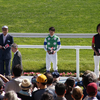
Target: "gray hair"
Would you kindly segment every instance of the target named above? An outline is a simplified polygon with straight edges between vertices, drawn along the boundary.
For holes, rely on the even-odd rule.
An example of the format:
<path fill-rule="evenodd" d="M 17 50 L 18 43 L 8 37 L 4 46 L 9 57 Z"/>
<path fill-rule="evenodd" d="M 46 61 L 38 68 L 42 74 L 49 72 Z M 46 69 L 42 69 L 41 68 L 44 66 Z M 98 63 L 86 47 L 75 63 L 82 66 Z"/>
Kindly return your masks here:
<path fill-rule="evenodd" d="M 4 98 L 10 100 L 22 100 L 18 98 L 16 93 L 15 92 L 11 90 L 11 91 L 6 92 Z"/>
<path fill-rule="evenodd" d="M 18 45 L 14 43 L 10 46 L 16 49 L 17 47 L 18 49 Z"/>

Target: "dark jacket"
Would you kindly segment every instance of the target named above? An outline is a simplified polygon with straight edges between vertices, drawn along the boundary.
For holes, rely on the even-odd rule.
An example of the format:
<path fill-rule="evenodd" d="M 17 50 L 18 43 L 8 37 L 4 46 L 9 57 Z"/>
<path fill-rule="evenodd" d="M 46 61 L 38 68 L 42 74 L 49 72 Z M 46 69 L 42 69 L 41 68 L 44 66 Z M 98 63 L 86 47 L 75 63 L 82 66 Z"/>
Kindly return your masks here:
<path fill-rule="evenodd" d="M 22 65 L 22 59 L 20 51 L 17 51 L 15 55 L 14 53 L 14 57 L 12 61 L 12 68 L 16 65 L 18 64 Z"/>
<path fill-rule="evenodd" d="M 0 34 L 0 45 L 2 46 L 6 46 L 4 45 L 9 44 L 9 47 L 5 49 L 0 49 L 0 59 L 3 60 L 7 59 L 11 59 L 11 45 L 13 42 L 13 37 L 12 36 L 8 34 L 6 38 L 5 43 L 3 43 L 3 34 Z"/>
<path fill-rule="evenodd" d="M 98 49 L 100 49 L 100 35 L 99 34 L 95 34 L 97 35 L 94 35 L 95 41 L 95 50 L 99 53 Z M 94 55 L 97 55 L 95 53 L 94 51 Z"/>
<path fill-rule="evenodd" d="M 23 95 L 25 94 L 17 93 L 17 95 L 20 99 L 21 97 L 21 100 L 31 100 L 31 97 L 29 96 Z"/>

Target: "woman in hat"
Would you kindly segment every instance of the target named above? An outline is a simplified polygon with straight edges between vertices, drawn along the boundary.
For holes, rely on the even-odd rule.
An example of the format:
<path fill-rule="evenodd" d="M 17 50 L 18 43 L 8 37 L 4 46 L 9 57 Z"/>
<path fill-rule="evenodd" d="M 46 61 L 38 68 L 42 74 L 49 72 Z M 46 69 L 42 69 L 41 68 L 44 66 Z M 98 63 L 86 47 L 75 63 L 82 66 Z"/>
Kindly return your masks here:
<path fill-rule="evenodd" d="M 30 83 L 29 79 L 24 79 L 23 78 L 22 83 L 19 84 L 19 85 L 22 90 L 17 93 L 18 97 L 22 99 L 23 100 L 30 100 L 31 98 L 30 87 L 31 89 L 31 81 Z"/>

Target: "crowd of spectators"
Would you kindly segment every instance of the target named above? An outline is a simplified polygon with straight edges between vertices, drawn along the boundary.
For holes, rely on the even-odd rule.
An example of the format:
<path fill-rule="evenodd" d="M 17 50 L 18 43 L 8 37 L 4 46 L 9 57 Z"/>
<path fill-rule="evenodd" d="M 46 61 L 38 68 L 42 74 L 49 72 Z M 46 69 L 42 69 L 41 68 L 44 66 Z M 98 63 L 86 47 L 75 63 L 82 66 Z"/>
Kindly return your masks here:
<path fill-rule="evenodd" d="M 59 79 L 60 81 L 59 73 L 57 71 L 52 73 L 48 72 L 47 72 L 43 74 L 37 75 L 32 77 L 31 82 L 30 80 L 26 78 L 22 78 L 21 76 L 23 72 L 21 65 L 17 64 L 19 65 L 14 66 L 12 70 L 13 78 L 6 77 L 0 74 L 0 100 L 100 100 L 100 94 L 99 81 L 95 73 L 91 71 L 88 70 L 84 72 L 84 74 L 82 76 L 82 80 L 78 81 L 76 81 L 74 77 L 70 77 L 66 78 L 65 82 L 63 83 L 60 82 Z"/>

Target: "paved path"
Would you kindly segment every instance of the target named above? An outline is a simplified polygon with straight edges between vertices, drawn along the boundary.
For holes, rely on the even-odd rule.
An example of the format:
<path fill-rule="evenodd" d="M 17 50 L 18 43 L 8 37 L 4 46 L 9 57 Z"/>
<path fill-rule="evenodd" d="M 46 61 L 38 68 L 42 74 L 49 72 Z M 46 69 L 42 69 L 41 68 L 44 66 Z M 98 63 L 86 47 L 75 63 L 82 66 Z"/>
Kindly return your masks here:
<path fill-rule="evenodd" d="M 60 77 L 60 81 L 58 82 L 64 83 L 68 77 Z M 31 78 L 34 76 L 20 76 L 23 78 L 28 78 L 31 82 Z M 80 77 L 79 79 L 81 80 L 83 78 Z M 74 77 L 75 79 L 77 78 L 75 77 Z"/>

